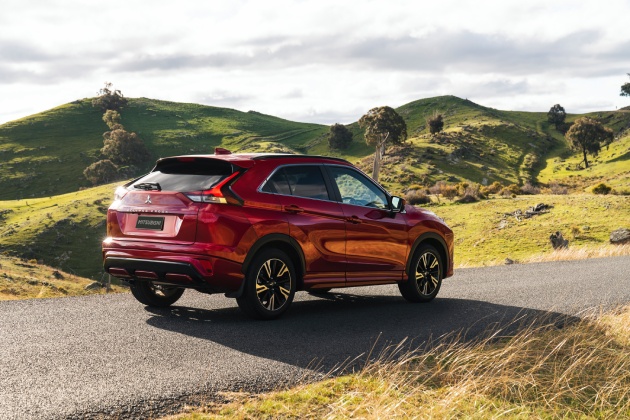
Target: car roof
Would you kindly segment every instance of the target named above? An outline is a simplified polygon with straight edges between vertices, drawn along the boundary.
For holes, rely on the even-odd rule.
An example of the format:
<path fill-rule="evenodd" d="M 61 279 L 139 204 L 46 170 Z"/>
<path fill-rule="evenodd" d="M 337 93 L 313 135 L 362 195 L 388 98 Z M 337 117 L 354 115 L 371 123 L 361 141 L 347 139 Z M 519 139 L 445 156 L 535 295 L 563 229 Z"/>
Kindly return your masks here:
<path fill-rule="evenodd" d="M 315 155 L 288 154 L 284 153 L 242 153 L 224 154 L 221 153 L 217 154 L 204 154 L 173 156 L 159 159 L 158 162 L 169 159 L 189 158 L 212 159 L 223 160 L 237 165 L 248 162 L 250 167 L 254 162 L 253 161 L 261 160 L 276 159 L 286 160 L 290 161 L 296 159 L 305 160 L 326 161 L 330 161 L 347 164 L 351 164 L 348 161 L 340 158 L 334 157 Z"/>

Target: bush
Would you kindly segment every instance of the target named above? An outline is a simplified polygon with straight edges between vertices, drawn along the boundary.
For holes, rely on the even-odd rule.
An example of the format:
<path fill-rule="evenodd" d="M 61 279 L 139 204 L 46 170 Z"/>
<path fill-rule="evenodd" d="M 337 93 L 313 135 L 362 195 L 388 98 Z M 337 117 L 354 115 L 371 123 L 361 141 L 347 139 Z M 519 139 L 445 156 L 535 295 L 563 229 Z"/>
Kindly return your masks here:
<path fill-rule="evenodd" d="M 410 190 L 404 197 L 408 204 L 414 205 L 427 204 L 431 202 L 430 198 L 424 191 L 418 190 Z"/>
<path fill-rule="evenodd" d="M 612 188 L 607 185 L 603 183 L 601 183 L 592 188 L 592 192 L 595 194 L 606 195 L 610 193 L 612 189 Z"/>
<path fill-rule="evenodd" d="M 486 187 L 488 192 L 492 194 L 495 194 L 499 192 L 503 187 L 503 186 L 500 182 L 496 181 L 489 185 L 491 186 Z"/>
<path fill-rule="evenodd" d="M 353 134 L 348 129 L 345 125 L 339 124 L 335 124 L 330 127 L 330 129 L 328 136 L 329 149 L 345 150 L 351 145 L 353 138 Z"/>
<path fill-rule="evenodd" d="M 511 185 L 504 187 L 499 191 L 499 195 L 504 196 L 510 196 L 513 198 L 521 192 L 520 187 L 516 184 L 511 184 Z"/>
<path fill-rule="evenodd" d="M 111 182 L 115 181 L 119 176 L 118 169 L 116 165 L 110 160 L 101 160 L 92 164 L 85 169 L 83 173 L 86 178 L 94 185 Z"/>
<path fill-rule="evenodd" d="M 556 182 L 552 182 L 549 184 L 549 188 L 552 194 L 560 195 L 564 195 L 568 194 L 568 190 L 567 187 L 563 186 L 560 184 Z"/>
<path fill-rule="evenodd" d="M 443 129 L 444 125 L 443 118 L 442 114 L 435 112 L 432 116 L 427 119 L 427 125 L 429 126 L 429 130 L 432 135 L 435 134 L 440 133 Z"/>
<path fill-rule="evenodd" d="M 439 197 L 440 195 L 445 198 L 450 199 L 455 198 L 458 194 L 458 187 L 456 186 L 449 185 L 444 181 L 437 181 L 435 185 L 428 190 L 433 194 Z"/>
<path fill-rule="evenodd" d="M 534 195 L 540 194 L 540 188 L 532 185 L 531 183 L 527 182 L 520 188 L 520 190 L 523 194 L 527 194 Z"/>

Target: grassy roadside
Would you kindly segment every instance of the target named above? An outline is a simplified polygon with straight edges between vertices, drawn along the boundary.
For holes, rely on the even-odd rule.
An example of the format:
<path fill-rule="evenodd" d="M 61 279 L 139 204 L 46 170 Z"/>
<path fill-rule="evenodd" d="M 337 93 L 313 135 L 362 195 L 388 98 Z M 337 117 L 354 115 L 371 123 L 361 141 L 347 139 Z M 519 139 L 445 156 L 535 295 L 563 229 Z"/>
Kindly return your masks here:
<path fill-rule="evenodd" d="M 86 286 L 90 285 L 93 281 L 40 264 L 34 261 L 25 261 L 17 258 L 0 255 L 0 301 L 25 299 L 88 295 L 105 293 L 105 289 L 86 290 Z M 125 289 L 113 285 L 110 292 L 120 292 Z"/>
<path fill-rule="evenodd" d="M 618 247 L 609 245 L 610 232 L 621 227 L 628 227 L 628 214 L 630 207 L 630 196 L 600 196 L 588 194 L 578 195 L 542 195 L 520 196 L 513 198 L 496 198 L 469 204 L 448 204 L 428 207 L 446 221 L 455 233 L 455 255 L 456 267 L 484 266 L 502 264 L 506 258 L 519 262 L 529 262 L 551 260 L 585 258 L 600 256 L 628 255 L 628 247 Z M 549 235 L 559 230 L 569 242 L 569 250 L 561 252 L 553 251 L 549 241 Z M 518 209 L 524 214 L 528 208 L 533 207 L 540 203 L 553 206 L 544 213 L 527 218 L 515 213 Z"/>
<path fill-rule="evenodd" d="M 629 247 L 616 247 L 608 244 L 610 232 L 621 227 L 627 227 L 630 196 L 575 194 L 571 195 L 535 195 L 512 198 L 494 198 L 474 203 L 462 204 L 442 200 L 427 207 L 446 220 L 455 233 L 455 268 L 503 264 L 506 258 L 519 262 L 600 257 L 630 254 Z M 28 259 L 42 260 L 44 264 L 56 267 L 80 276 L 98 280 L 102 274 L 100 246 L 105 234 L 105 214 L 118 182 L 72 193 L 56 196 L 24 200 L 0 201 L 0 252 Z M 570 242 L 569 251 L 554 252 L 549 243 L 549 235 L 559 230 Z M 541 202 L 552 206 L 547 212 L 528 219 L 514 216 L 516 210 L 523 212 Z"/>
<path fill-rule="evenodd" d="M 252 395 L 235 393 L 222 396 L 230 402 L 222 404 L 210 404 L 167 419 L 174 420 L 277 418 L 460 418 L 629 418 L 630 411 L 630 306 L 567 324 L 554 319 L 529 321 L 514 334 L 503 331 L 488 333 L 488 337 L 473 343 L 463 343 L 455 336 L 443 338 L 433 347 L 401 354 L 394 358 L 386 357 L 367 366 L 359 372 L 271 393 Z"/>

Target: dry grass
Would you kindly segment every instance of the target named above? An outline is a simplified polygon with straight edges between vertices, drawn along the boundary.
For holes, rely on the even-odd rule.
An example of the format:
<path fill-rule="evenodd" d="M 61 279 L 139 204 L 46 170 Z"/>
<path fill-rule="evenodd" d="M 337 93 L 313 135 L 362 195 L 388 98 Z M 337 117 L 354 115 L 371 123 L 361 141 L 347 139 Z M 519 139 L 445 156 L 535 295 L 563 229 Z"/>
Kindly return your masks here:
<path fill-rule="evenodd" d="M 211 405 L 191 413 L 175 417 L 179 419 L 312 418 L 494 418 L 630 418 L 630 306 L 611 313 L 589 317 L 572 323 L 560 322 L 556 319 L 519 321 L 523 324 L 514 335 L 509 333 L 510 328 L 497 331 L 473 343 L 464 342 L 457 336 L 442 338 L 426 348 L 409 352 L 401 345 L 386 352 L 359 372 L 278 392 L 259 395 L 233 394 L 229 404 Z"/>
<path fill-rule="evenodd" d="M 547 253 L 543 253 L 527 256 L 522 259 L 513 261 L 516 263 L 531 263 L 557 261 L 566 261 L 622 256 L 630 255 L 630 244 L 618 245 L 613 245 L 609 244 L 598 246 L 588 246 L 570 247 L 566 249 L 560 249 Z M 458 269 L 478 266 L 478 264 L 473 264 L 469 261 L 457 262 L 455 266 Z M 496 260 L 484 261 L 483 266 L 488 266 L 501 265 L 505 264 L 505 260 L 494 259 Z"/>
<path fill-rule="evenodd" d="M 596 247 L 590 246 L 586 246 L 564 249 L 555 250 L 548 254 L 542 254 L 533 256 L 526 258 L 523 262 L 527 263 L 536 262 L 557 261 L 578 260 L 594 258 L 599 258 L 630 255 L 630 244 L 626 244 L 622 245 L 607 245 Z"/>
<path fill-rule="evenodd" d="M 88 295 L 106 293 L 105 289 L 87 290 L 84 288 L 94 281 L 78 276 L 32 261 L 22 260 L 18 258 L 0 255 L 0 301 L 25 299 Z M 118 286 L 112 286 L 111 292 L 121 292 L 126 290 Z"/>

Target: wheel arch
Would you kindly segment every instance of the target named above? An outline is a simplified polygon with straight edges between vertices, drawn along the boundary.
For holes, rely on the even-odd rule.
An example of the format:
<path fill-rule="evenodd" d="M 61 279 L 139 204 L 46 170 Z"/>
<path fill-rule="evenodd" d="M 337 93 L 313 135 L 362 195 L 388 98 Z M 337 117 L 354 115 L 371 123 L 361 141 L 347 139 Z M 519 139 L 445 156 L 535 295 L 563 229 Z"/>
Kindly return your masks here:
<path fill-rule="evenodd" d="M 414 255 L 420 245 L 425 244 L 432 245 L 439 253 L 443 263 L 442 274 L 444 276 L 449 265 L 448 248 L 445 240 L 439 234 L 432 232 L 426 232 L 417 238 L 412 246 L 407 260 L 405 272 L 409 275 L 411 268 L 411 263 Z"/>
<path fill-rule="evenodd" d="M 241 271 L 245 274 L 249 265 L 254 257 L 264 248 L 272 247 L 283 251 L 293 260 L 296 272 L 297 281 L 296 290 L 303 290 L 303 279 L 306 269 L 305 257 L 301 248 L 296 240 L 287 235 L 281 234 L 269 234 L 257 240 L 250 249 L 242 265 Z"/>

